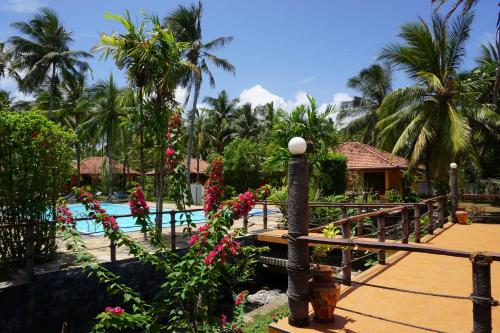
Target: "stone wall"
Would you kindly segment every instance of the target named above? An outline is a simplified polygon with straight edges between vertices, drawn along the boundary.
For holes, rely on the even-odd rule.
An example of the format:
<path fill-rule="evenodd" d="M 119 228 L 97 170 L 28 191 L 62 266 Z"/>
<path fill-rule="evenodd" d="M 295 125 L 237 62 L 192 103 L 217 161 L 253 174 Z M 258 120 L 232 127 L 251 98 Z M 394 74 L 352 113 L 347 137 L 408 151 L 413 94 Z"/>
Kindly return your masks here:
<path fill-rule="evenodd" d="M 36 275 L 32 281 L 0 289 L 0 333 L 60 333 L 64 321 L 68 323 L 69 333 L 88 332 L 92 326 L 95 316 L 107 306 L 113 306 L 122 305 L 122 298 L 118 296 L 109 296 L 104 285 L 99 283 L 95 277 L 89 277 L 78 268 L 67 270 L 52 272 Z M 153 267 L 145 265 L 137 260 L 132 259 L 105 264 L 105 267 L 119 274 L 125 283 L 140 292 L 145 299 L 153 297 L 162 282 L 161 272 L 155 271 Z"/>

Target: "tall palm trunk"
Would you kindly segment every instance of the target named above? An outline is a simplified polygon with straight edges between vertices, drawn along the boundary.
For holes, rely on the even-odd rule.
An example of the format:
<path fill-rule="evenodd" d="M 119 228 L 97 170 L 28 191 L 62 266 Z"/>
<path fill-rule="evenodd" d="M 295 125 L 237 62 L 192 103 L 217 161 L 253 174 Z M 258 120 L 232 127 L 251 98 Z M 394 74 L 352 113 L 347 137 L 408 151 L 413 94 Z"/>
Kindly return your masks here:
<path fill-rule="evenodd" d="M 77 173 L 77 180 L 76 184 L 79 189 L 80 187 L 81 168 L 81 151 L 80 142 L 81 141 L 77 140 L 75 149 L 76 151 L 76 155 Z"/>
<path fill-rule="evenodd" d="M 140 126 L 140 160 L 141 182 L 141 186 L 144 190 L 145 186 L 145 176 L 146 178 L 145 171 L 144 146 L 144 126 L 143 105 L 143 92 L 142 87 L 139 87 L 139 102 Z"/>
<path fill-rule="evenodd" d="M 108 168 L 108 200 L 112 198 L 111 197 L 113 193 L 113 163 L 111 153 L 110 136 L 108 133 L 107 138 L 107 148 Z"/>
<path fill-rule="evenodd" d="M 186 160 L 186 173 L 188 188 L 190 194 L 190 186 L 189 186 L 191 182 L 190 177 L 190 163 L 192 155 L 194 137 L 194 133 L 195 115 L 197 108 L 197 102 L 199 97 L 201 82 L 199 75 L 195 75 L 195 90 L 193 100 L 193 106 L 190 114 L 189 115 L 188 143 L 188 146 Z"/>
<path fill-rule="evenodd" d="M 163 208 L 163 204 L 164 182 L 164 154 L 160 154 L 159 166 L 158 171 L 157 183 L 156 200 L 156 211 L 158 212 L 162 212 Z M 156 224 L 157 232 L 161 235 L 162 227 L 163 215 L 161 214 L 157 214 L 156 217 Z"/>
<path fill-rule="evenodd" d="M 50 120 L 52 119 L 53 101 L 55 93 L 55 73 L 56 69 L 55 68 L 55 64 L 52 64 L 52 73 L 50 86 L 49 91 L 49 102 L 48 119 Z"/>
<path fill-rule="evenodd" d="M 199 183 L 199 178 L 200 162 L 200 158 L 201 158 L 199 154 L 197 156 L 196 176 L 196 183 Z"/>

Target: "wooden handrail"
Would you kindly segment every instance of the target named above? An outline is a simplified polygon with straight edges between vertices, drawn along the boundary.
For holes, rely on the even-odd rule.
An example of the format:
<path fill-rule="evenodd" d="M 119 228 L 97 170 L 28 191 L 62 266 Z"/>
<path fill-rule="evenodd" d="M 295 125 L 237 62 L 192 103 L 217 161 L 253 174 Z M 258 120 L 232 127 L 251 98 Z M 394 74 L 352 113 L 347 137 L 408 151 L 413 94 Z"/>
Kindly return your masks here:
<path fill-rule="evenodd" d="M 401 251 L 425 253 L 430 254 L 464 258 L 471 258 L 474 252 L 431 247 L 420 245 L 396 243 L 389 243 L 374 241 L 369 241 L 357 239 L 342 239 L 307 236 L 302 236 L 297 238 L 298 241 L 316 244 L 324 244 L 340 246 L 368 248 L 386 250 Z M 500 261 L 500 253 L 486 253 L 491 257 L 493 261 Z"/>

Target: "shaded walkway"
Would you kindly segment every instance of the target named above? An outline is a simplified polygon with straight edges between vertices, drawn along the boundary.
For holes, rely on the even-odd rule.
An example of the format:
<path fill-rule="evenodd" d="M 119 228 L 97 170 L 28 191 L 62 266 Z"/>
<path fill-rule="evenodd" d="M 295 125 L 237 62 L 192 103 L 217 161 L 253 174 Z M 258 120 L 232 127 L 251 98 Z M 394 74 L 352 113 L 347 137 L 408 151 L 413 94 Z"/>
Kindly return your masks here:
<path fill-rule="evenodd" d="M 336 310 L 336 323 L 329 325 L 316 324 L 312 321 L 308 329 L 300 329 L 289 327 L 286 318 L 270 327 L 270 332 L 444 332 L 470 332 L 472 328 L 472 302 L 462 297 L 468 297 L 472 290 L 472 265 L 467 259 L 416 253 L 398 252 L 390 257 L 385 266 L 377 265 L 353 278 L 353 287 L 343 287 L 341 299 Z M 483 224 L 461 225 L 449 225 L 437 235 L 430 238 L 422 245 L 456 250 L 500 252 L 500 224 Z M 500 299 L 500 263 L 494 262 L 491 267 L 492 271 L 492 294 L 494 299 Z M 410 290 L 421 292 L 457 296 L 457 298 L 433 296 L 358 285 L 354 282 L 362 282 L 380 286 Z M 492 307 L 493 331 L 500 332 L 500 306 Z"/>

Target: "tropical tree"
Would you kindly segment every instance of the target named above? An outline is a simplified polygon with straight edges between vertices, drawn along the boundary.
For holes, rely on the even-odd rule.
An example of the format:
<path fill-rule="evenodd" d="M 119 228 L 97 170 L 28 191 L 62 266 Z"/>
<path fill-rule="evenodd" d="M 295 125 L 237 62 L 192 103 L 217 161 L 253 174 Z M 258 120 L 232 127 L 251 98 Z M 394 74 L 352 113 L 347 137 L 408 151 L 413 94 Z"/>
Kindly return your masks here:
<path fill-rule="evenodd" d="M 92 110 L 89 115 L 89 119 L 80 125 L 79 131 L 81 135 L 90 136 L 95 144 L 101 141 L 106 142 L 105 150 L 106 150 L 108 173 L 108 194 L 110 198 L 113 193 L 113 156 L 118 146 L 122 141 L 123 134 L 121 124 L 125 116 L 122 100 L 125 91 L 117 87 L 117 85 L 111 73 L 107 80 L 100 80 L 90 88 L 90 96 L 92 103 Z"/>
<path fill-rule="evenodd" d="M 347 85 L 349 88 L 357 90 L 361 96 L 356 96 L 352 102 L 348 103 L 348 107 L 341 107 L 336 119 L 340 122 L 350 119 L 353 119 L 344 129 L 347 138 L 356 137 L 361 141 L 369 144 L 373 146 L 377 146 L 377 132 L 376 128 L 377 118 L 376 112 L 385 97 L 392 89 L 392 71 L 390 66 L 386 64 L 374 64 L 369 67 L 361 70 L 358 75 L 353 77 L 348 80 Z"/>
<path fill-rule="evenodd" d="M 252 107 L 251 103 L 246 103 L 236 110 L 233 116 L 233 124 L 236 136 L 240 138 L 248 138 L 257 137 L 261 130 L 260 122 L 258 118 L 259 114 L 257 109 Z"/>
<path fill-rule="evenodd" d="M 229 143 L 234 136 L 234 132 L 232 122 L 232 118 L 239 101 L 237 98 L 233 99 L 229 99 L 226 91 L 222 90 L 217 97 L 206 97 L 203 102 L 208 106 L 207 110 L 209 115 L 210 121 L 212 128 L 213 143 L 215 150 L 218 154 L 222 154 L 225 144 Z"/>
<path fill-rule="evenodd" d="M 5 50 L 5 43 L 1 42 L 0 43 L 0 78 L 4 77 L 8 62 L 9 56 L 7 52 Z"/>
<path fill-rule="evenodd" d="M 207 77 L 211 86 L 215 88 L 215 80 L 208 65 L 211 64 L 228 72 L 235 73 L 235 67 L 228 60 L 218 57 L 211 52 L 214 50 L 223 47 L 232 41 L 233 37 L 219 37 L 207 42 L 203 41 L 201 20 L 202 18 L 202 4 L 201 1 L 197 4 L 192 4 L 189 8 L 181 5 L 167 16 L 164 21 L 166 26 L 173 30 L 178 41 L 185 42 L 189 45 L 185 53 L 186 60 L 192 65 L 192 70 L 184 78 L 182 82 L 183 86 L 187 87 L 190 95 L 193 88 L 194 88 L 192 103 L 192 108 L 189 114 L 188 141 L 186 167 L 189 183 L 189 165 L 192 153 L 194 138 L 194 126 L 196 110 L 202 82 L 204 76 Z"/>
<path fill-rule="evenodd" d="M 432 16 L 432 26 L 428 26 L 423 20 L 403 25 L 399 36 L 404 40 L 403 44 L 398 43 L 389 45 L 382 50 L 379 58 L 390 62 L 400 69 L 404 70 L 415 83 L 411 86 L 399 89 L 388 94 L 380 106 L 378 112 L 380 120 L 377 125 L 381 137 L 380 146 L 391 149 L 394 154 L 402 152 L 408 155 L 412 168 L 421 162 L 425 165 L 428 183 L 433 176 L 443 179 L 449 163 L 468 147 L 470 136 L 470 127 L 465 116 L 457 106 L 467 85 L 462 85 L 457 74 L 465 54 L 465 44 L 468 38 L 473 18 L 472 14 L 459 15 L 450 25 L 438 15 Z"/>
<path fill-rule="evenodd" d="M 128 79 L 132 86 L 135 87 L 138 96 L 139 116 L 139 125 L 131 123 L 131 126 L 135 126 L 139 133 L 140 141 L 139 149 L 140 159 L 141 184 L 144 188 L 145 177 L 144 132 L 144 116 L 143 107 L 144 103 L 145 89 L 150 81 L 151 75 L 154 70 L 148 54 L 151 50 L 151 46 L 148 42 L 149 37 L 146 30 L 145 21 L 143 20 L 137 25 L 134 24 L 127 10 L 123 16 L 108 13 L 104 16 L 109 19 L 114 20 L 122 24 L 126 32 L 119 34 L 115 33 L 109 34 L 102 34 L 99 42 L 93 49 L 94 52 L 101 52 L 106 59 L 111 56 L 119 69 L 126 70 Z"/>
<path fill-rule="evenodd" d="M 13 36 L 8 40 L 12 50 L 11 66 L 16 72 L 26 71 L 25 75 L 19 79 L 19 86 L 22 91 L 30 92 L 43 85 L 47 85 L 49 94 L 49 110 L 48 115 L 50 120 L 52 112 L 54 96 L 58 85 L 63 81 L 70 81 L 75 79 L 79 72 L 90 69 L 88 63 L 81 59 L 92 57 L 89 53 L 80 50 L 76 51 L 69 49 L 69 44 L 73 41 L 72 34 L 62 26 L 56 12 L 44 7 L 41 12 L 26 22 L 20 21 L 11 25 L 25 36 Z"/>
<path fill-rule="evenodd" d="M 274 124 L 278 119 L 279 118 L 279 114 L 282 110 L 274 108 L 274 104 L 273 102 L 269 102 L 263 105 L 258 105 L 256 108 L 256 112 L 258 113 L 259 117 L 261 120 L 261 125 L 265 132 L 269 132 L 273 129 Z"/>
<path fill-rule="evenodd" d="M 212 127 L 207 112 L 203 109 L 198 109 L 196 114 L 195 125 L 195 131 L 194 144 L 193 146 L 196 157 L 197 162 L 196 167 L 196 181 L 198 184 L 199 180 L 200 160 L 203 156 L 207 156 L 211 147 L 213 139 L 212 132 Z"/>

